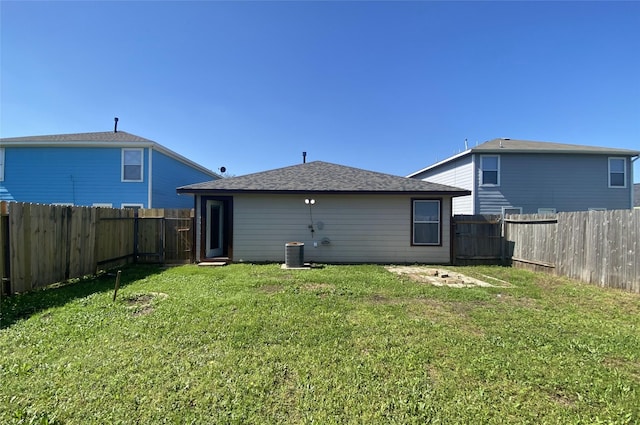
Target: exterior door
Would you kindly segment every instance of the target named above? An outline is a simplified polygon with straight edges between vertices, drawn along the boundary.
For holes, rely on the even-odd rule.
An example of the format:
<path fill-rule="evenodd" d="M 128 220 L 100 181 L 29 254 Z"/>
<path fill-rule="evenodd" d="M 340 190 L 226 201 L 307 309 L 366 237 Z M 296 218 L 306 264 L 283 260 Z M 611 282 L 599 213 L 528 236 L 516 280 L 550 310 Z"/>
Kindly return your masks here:
<path fill-rule="evenodd" d="M 223 225 L 224 221 L 223 218 L 224 210 L 222 201 L 212 200 L 206 200 L 206 256 L 209 258 L 223 256 Z"/>

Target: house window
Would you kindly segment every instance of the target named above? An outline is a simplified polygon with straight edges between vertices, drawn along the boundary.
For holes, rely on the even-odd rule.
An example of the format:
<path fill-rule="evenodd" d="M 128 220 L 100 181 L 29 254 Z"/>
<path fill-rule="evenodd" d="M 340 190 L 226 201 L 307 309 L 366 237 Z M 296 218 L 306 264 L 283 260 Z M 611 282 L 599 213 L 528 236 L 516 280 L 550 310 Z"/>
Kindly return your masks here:
<path fill-rule="evenodd" d="M 538 214 L 556 214 L 556 208 L 538 208 Z"/>
<path fill-rule="evenodd" d="M 609 158 L 609 187 L 613 187 L 626 188 L 626 162 L 625 158 Z"/>
<path fill-rule="evenodd" d="M 413 200 L 412 217 L 412 245 L 440 245 L 441 225 L 441 200 Z"/>
<path fill-rule="evenodd" d="M 113 207 L 112 203 L 93 203 L 92 205 L 93 207 L 102 208 L 111 208 Z"/>
<path fill-rule="evenodd" d="M 131 204 L 123 203 L 122 205 L 121 203 L 121 208 L 126 209 L 132 209 L 137 210 L 143 208 L 144 208 L 143 204 Z"/>
<path fill-rule="evenodd" d="M 0 148 L 0 181 L 4 181 L 4 168 L 5 152 L 4 148 Z"/>
<path fill-rule="evenodd" d="M 127 182 L 139 182 L 143 181 L 143 149 L 122 149 L 122 181 Z"/>
<path fill-rule="evenodd" d="M 504 217 L 507 215 L 522 214 L 522 207 L 502 207 L 502 216 Z"/>
<path fill-rule="evenodd" d="M 498 155 L 481 155 L 481 185 L 485 185 L 500 186 L 500 161 Z"/>

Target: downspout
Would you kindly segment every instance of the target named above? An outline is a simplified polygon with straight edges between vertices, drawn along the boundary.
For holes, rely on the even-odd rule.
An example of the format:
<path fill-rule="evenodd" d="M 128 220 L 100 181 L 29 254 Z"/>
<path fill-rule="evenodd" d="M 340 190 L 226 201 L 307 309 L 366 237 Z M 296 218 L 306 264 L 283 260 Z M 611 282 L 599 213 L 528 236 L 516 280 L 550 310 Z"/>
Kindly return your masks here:
<path fill-rule="evenodd" d="M 477 173 L 476 160 L 477 155 L 474 152 L 472 155 L 472 202 L 472 215 L 478 214 L 476 209 L 477 201 L 477 193 L 478 187 L 477 183 L 478 179 Z"/>
<path fill-rule="evenodd" d="M 640 156 L 635 156 L 630 159 L 630 209 L 633 210 L 634 208 L 634 162 L 640 158 Z"/>
<path fill-rule="evenodd" d="M 153 146 L 149 146 L 148 164 L 149 162 L 148 169 L 148 193 L 147 208 L 152 208 L 152 158 Z"/>

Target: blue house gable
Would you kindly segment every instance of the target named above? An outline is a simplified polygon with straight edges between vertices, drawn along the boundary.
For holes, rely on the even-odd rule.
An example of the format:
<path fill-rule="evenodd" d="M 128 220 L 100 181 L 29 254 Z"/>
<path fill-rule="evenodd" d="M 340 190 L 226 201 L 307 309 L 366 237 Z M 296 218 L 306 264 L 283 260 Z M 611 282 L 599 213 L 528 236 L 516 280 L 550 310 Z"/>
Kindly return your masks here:
<path fill-rule="evenodd" d="M 159 208 L 192 208 L 193 198 L 177 195 L 176 188 L 184 185 L 221 178 L 217 174 L 153 141 L 121 131 L 22 137 L 0 139 L 0 200 L 53 204 L 62 204 L 92 206 Z"/>
<path fill-rule="evenodd" d="M 471 195 L 454 199 L 453 214 L 549 213 L 567 211 L 584 211 L 592 209 L 633 209 L 633 161 L 640 153 L 632 150 L 506 139 L 494 139 L 411 174 L 407 177 L 465 188 L 471 191 Z"/>

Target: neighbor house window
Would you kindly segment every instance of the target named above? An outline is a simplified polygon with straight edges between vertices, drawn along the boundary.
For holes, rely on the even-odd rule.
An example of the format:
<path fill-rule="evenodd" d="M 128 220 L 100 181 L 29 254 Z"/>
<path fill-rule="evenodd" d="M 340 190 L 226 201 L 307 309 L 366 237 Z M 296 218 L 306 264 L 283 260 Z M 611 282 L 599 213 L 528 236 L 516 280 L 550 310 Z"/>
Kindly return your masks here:
<path fill-rule="evenodd" d="M 5 152 L 4 148 L 0 148 L 0 181 L 4 181 L 4 168 L 5 156 Z"/>
<path fill-rule="evenodd" d="M 500 161 L 498 155 L 480 155 L 481 171 L 481 185 L 489 185 L 500 186 Z"/>
<path fill-rule="evenodd" d="M 122 149 L 122 181 L 131 182 L 138 182 L 143 181 L 143 149 Z"/>
<path fill-rule="evenodd" d="M 625 158 L 609 158 L 609 187 L 615 187 L 626 188 L 626 162 Z"/>
<path fill-rule="evenodd" d="M 413 200 L 412 219 L 412 245 L 440 245 L 441 225 L 441 200 Z"/>
<path fill-rule="evenodd" d="M 126 209 L 132 209 L 137 210 L 143 208 L 144 208 L 143 204 L 131 204 L 123 203 L 122 205 L 121 203 L 121 208 Z"/>
<path fill-rule="evenodd" d="M 504 217 L 507 215 L 522 214 L 522 207 L 502 207 L 502 216 Z"/>

